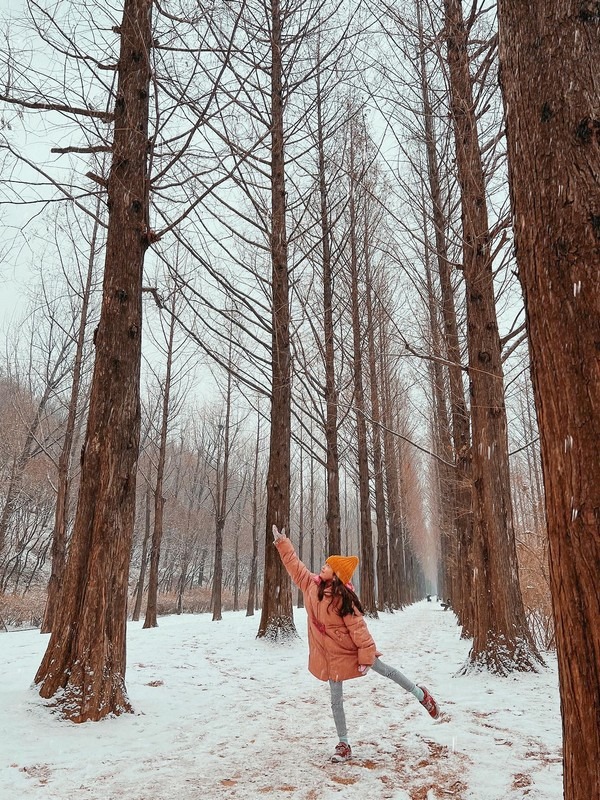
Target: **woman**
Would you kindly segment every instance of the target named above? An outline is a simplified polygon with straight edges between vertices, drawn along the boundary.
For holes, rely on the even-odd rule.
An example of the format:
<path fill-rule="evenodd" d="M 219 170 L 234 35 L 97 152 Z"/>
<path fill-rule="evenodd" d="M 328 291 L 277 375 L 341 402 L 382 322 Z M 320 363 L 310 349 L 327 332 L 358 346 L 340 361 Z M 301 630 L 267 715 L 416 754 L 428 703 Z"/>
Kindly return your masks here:
<path fill-rule="evenodd" d="M 357 556 L 329 556 L 318 575 L 313 574 L 298 558 L 291 542 L 285 535 L 285 528 L 281 532 L 273 525 L 274 542 L 284 565 L 292 580 L 303 593 L 305 607 L 308 617 L 309 671 L 320 680 L 329 680 L 332 711 L 339 741 L 331 758 L 334 763 L 348 760 L 352 754 L 349 742 L 343 703 L 343 681 L 365 675 L 370 668 L 395 682 L 416 697 L 434 719 L 439 715 L 437 703 L 424 686 L 417 686 L 400 672 L 381 661 L 373 639 L 364 620 L 363 609 L 350 581 L 358 562 Z"/>

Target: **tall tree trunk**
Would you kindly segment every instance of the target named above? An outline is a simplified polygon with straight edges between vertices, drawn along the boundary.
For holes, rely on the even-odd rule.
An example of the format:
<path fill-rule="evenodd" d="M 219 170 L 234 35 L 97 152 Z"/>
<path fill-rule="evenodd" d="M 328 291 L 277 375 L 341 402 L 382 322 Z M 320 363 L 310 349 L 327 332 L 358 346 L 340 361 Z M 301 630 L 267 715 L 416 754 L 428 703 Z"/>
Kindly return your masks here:
<path fill-rule="evenodd" d="M 377 562 L 376 566 L 377 584 L 377 606 L 380 611 L 389 608 L 389 568 L 387 519 L 385 497 L 380 402 L 381 377 L 379 373 L 375 342 L 376 336 L 376 322 L 373 310 L 373 297 L 376 293 L 374 289 L 371 265 L 370 238 L 367 216 L 365 213 L 364 230 L 365 289 L 365 302 L 367 314 L 367 337 L 372 427 L 371 431 L 372 443 L 373 475 L 375 495 L 375 507 L 377 538 Z M 380 335 L 379 342 L 383 342 Z"/>
<path fill-rule="evenodd" d="M 419 30 L 421 87 L 423 105 L 428 181 L 431 200 L 437 262 L 442 302 L 442 315 L 448 368 L 454 463 L 455 463 L 453 494 L 454 530 L 456 539 L 451 546 L 451 552 L 455 560 L 450 569 L 452 603 L 463 627 L 463 636 L 472 633 L 473 617 L 470 584 L 472 553 L 472 502 L 473 491 L 470 460 L 470 422 L 464 390 L 460 346 L 451 271 L 446 234 L 447 224 L 441 187 L 440 168 L 437 152 L 433 112 L 430 96 L 425 56 L 425 46 L 422 22 L 422 5 L 420 0 L 417 4 Z"/>
<path fill-rule="evenodd" d="M 443 567 L 444 584 L 442 589 L 448 597 L 448 588 L 454 583 L 457 571 L 456 510 L 456 475 L 452 462 L 453 454 L 444 368 L 442 363 L 443 351 L 431 264 L 429 233 L 425 212 L 425 202 L 423 202 L 423 236 L 425 244 L 424 259 L 425 279 L 430 335 L 430 346 L 433 358 L 429 368 L 433 399 L 433 436 L 438 459 L 433 466 L 438 479 L 439 510 L 437 516 L 440 535 L 440 545 Z"/>
<path fill-rule="evenodd" d="M 291 392 L 289 283 L 287 253 L 283 107 L 282 50 L 282 14 L 279 0 L 271 0 L 271 196 L 272 206 L 271 235 L 272 283 L 272 371 L 270 447 L 267 480 L 267 499 L 263 604 L 258 636 L 274 640 L 287 639 L 296 634 L 293 618 L 291 584 L 273 543 L 272 525 L 289 529 L 290 503 Z"/>
<path fill-rule="evenodd" d="M 181 560 L 181 566 L 180 575 L 177 584 L 177 598 L 176 613 L 180 616 L 184 610 L 184 604 L 183 600 L 188 578 L 188 573 L 191 557 L 190 552 L 190 548 L 186 547 Z"/>
<path fill-rule="evenodd" d="M 225 522 L 225 518 L 221 513 L 219 504 L 215 519 L 215 539 L 214 562 L 211 593 L 211 608 L 213 621 L 220 621 L 222 617 L 223 556 L 223 534 Z"/>
<path fill-rule="evenodd" d="M 255 448 L 253 471 L 252 506 L 252 551 L 247 603 L 246 616 L 253 616 L 255 608 L 257 591 L 258 548 L 258 471 L 260 440 L 260 403 L 257 408 L 257 426 Z"/>
<path fill-rule="evenodd" d="M 131 710 L 125 687 L 128 578 L 135 510 L 135 488 L 140 426 L 140 402 L 139 398 L 142 314 L 142 269 L 148 242 L 148 108 L 150 92 L 152 33 L 150 0 L 124 0 L 114 126 L 113 157 L 108 183 L 109 218 L 101 315 L 96 337 L 96 353 L 87 430 L 82 456 L 82 470 L 79 497 L 60 606 L 45 655 L 35 677 L 43 698 L 55 696 L 64 716 L 77 723 Z"/>
<path fill-rule="evenodd" d="M 99 225 L 96 220 L 93 229 L 86 278 L 82 294 L 82 303 L 73 370 L 70 397 L 64 438 L 58 461 L 58 475 L 54 527 L 52 537 L 51 560 L 51 572 L 48 584 L 46 605 L 40 633 L 51 632 L 58 604 L 66 560 L 67 544 L 67 527 L 69 508 L 71 478 L 70 473 L 73 443 L 76 429 L 77 413 L 80 401 L 80 390 L 84 348 L 87 331 L 88 313 L 92 281 L 96 256 L 96 247 Z M 96 211 L 100 211 L 98 202 Z"/>
<path fill-rule="evenodd" d="M 239 611 L 239 535 L 236 534 L 234 542 L 234 576 L 233 580 L 234 584 L 233 595 L 233 611 Z"/>
<path fill-rule="evenodd" d="M 408 459 L 405 442 L 400 438 L 397 443 L 398 477 L 401 523 L 401 537 L 398 543 L 402 581 L 399 588 L 399 596 L 400 606 L 405 606 L 413 602 L 411 587 L 412 574 L 411 553 L 409 538 L 407 484 L 406 480 Z M 399 410 L 395 408 L 395 429 L 400 430 Z"/>
<path fill-rule="evenodd" d="M 151 525 L 151 494 L 150 485 L 147 483 L 145 495 L 145 515 L 144 532 L 141 557 L 140 570 L 138 580 L 136 587 L 134 609 L 132 615 L 132 621 L 139 621 L 140 617 L 143 598 L 147 565 L 147 558 L 148 544 L 150 539 Z"/>
<path fill-rule="evenodd" d="M 299 499 L 298 497 L 299 507 L 298 534 L 298 556 L 302 562 L 304 556 L 305 520 L 305 503 L 304 480 L 304 451 L 301 440 L 299 451 Z M 297 596 L 297 608 L 304 608 L 303 593 L 301 589 L 298 589 Z"/>
<path fill-rule="evenodd" d="M 217 448 L 217 475 L 215 497 L 215 559 L 213 577 L 211 603 L 213 615 L 212 620 L 217 621 L 222 620 L 223 547 L 223 535 L 227 514 L 229 478 L 230 443 L 231 400 L 232 394 L 232 373 L 228 370 L 227 377 L 227 384 L 225 417 L 223 426 L 219 425 L 219 442 Z M 231 339 L 229 345 L 229 358 L 228 362 L 231 366 Z M 223 445 L 221 451 L 221 431 L 223 439 Z M 222 451 L 222 464 L 220 455 Z"/>
<path fill-rule="evenodd" d="M 377 616 L 375 589 L 374 554 L 371 515 L 369 465 L 363 378 L 363 329 L 361 322 L 359 287 L 359 255 L 358 238 L 359 234 L 356 201 L 358 184 L 355 163 L 355 132 L 352 126 L 350 146 L 350 181 L 349 214 L 351 306 L 353 341 L 353 350 L 352 363 L 358 458 L 358 473 L 360 508 L 360 549 L 361 553 L 360 576 L 360 587 L 361 601 L 366 612 L 373 616 Z"/>
<path fill-rule="evenodd" d="M 339 474 L 338 433 L 337 411 L 338 407 L 338 393 L 336 385 L 335 370 L 333 307 L 333 289 L 330 221 L 329 217 L 322 107 L 320 72 L 317 76 L 317 127 L 321 238 L 323 269 L 322 279 L 323 287 L 323 321 L 326 417 L 325 424 L 326 456 L 326 477 L 327 495 L 326 518 L 328 529 L 328 555 L 341 553 L 341 545 Z"/>
<path fill-rule="evenodd" d="M 535 669 L 541 660 L 527 625 L 519 583 L 510 486 L 507 427 L 500 340 L 496 316 L 485 179 L 478 137 L 468 53 L 468 29 L 463 18 L 461 0 L 445 0 L 447 51 L 450 74 L 451 106 L 454 127 L 458 176 L 461 192 L 463 252 L 463 266 L 465 279 L 473 446 L 472 457 L 475 515 L 473 556 L 474 578 L 474 635 L 470 663 L 500 674 Z"/>
<path fill-rule="evenodd" d="M 315 522 L 315 461 L 314 454 L 311 450 L 310 457 L 309 486 L 309 507 L 310 529 L 310 570 L 313 572 L 317 571 L 316 566 L 315 541 L 316 537 Z M 310 432 L 312 441 L 313 428 L 311 420 Z"/>
<path fill-rule="evenodd" d="M 168 427 L 170 408 L 171 379 L 175 322 L 175 309 L 176 295 L 173 294 L 167 346 L 167 357 L 163 393 L 161 427 L 155 489 L 154 494 L 155 501 L 154 516 L 154 524 L 152 538 L 148 590 L 145 620 L 143 624 L 144 629 L 157 627 L 158 578 L 164 520 L 164 475 L 166 459 Z"/>
<path fill-rule="evenodd" d="M 507 113 L 509 173 L 519 274 L 524 292 L 537 416 L 540 435 L 549 543 L 550 579 L 555 619 L 563 730 L 564 800 L 586 800 L 599 795 L 600 775 L 600 595 L 597 584 L 600 571 L 600 214 L 600 117 L 597 86 L 600 59 L 599 4 L 574 0 L 534 0 L 525 6 L 513 0 L 499 2 L 501 77 Z"/>
<path fill-rule="evenodd" d="M 383 439 L 386 489 L 388 502 L 389 532 L 389 597 L 386 602 L 394 608 L 402 607 L 402 587 L 406 581 L 402 551 L 402 546 L 404 535 L 400 489 L 398 442 L 393 432 L 394 422 L 393 393 L 391 388 L 392 380 L 391 369 L 385 343 L 388 337 L 385 333 L 385 328 L 383 324 L 380 333 L 382 341 L 379 346 L 382 395 L 382 423 L 384 427 Z"/>

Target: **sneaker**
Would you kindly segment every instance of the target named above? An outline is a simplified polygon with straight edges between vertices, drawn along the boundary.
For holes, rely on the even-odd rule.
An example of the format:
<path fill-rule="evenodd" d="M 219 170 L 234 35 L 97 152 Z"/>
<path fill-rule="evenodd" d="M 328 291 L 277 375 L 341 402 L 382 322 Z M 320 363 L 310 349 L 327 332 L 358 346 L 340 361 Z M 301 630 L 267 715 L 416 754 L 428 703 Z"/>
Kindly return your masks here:
<path fill-rule="evenodd" d="M 351 748 L 349 744 L 344 742 L 339 742 L 336 747 L 333 755 L 330 759 L 332 763 L 337 763 L 346 761 L 350 759 L 352 754 Z"/>
<path fill-rule="evenodd" d="M 424 697 L 421 703 L 433 719 L 437 719 L 439 715 L 439 711 L 438 706 L 435 700 L 429 692 L 425 686 L 418 686 L 424 692 Z"/>

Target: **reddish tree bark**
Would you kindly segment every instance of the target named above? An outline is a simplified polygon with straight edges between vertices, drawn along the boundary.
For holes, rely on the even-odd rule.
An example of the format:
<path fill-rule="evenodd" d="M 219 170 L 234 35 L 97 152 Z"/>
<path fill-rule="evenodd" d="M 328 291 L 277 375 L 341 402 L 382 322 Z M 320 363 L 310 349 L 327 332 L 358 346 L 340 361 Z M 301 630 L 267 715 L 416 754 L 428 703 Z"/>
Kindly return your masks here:
<path fill-rule="evenodd" d="M 349 152 L 349 195 L 350 287 L 351 320 L 353 340 L 352 365 L 357 446 L 360 523 L 360 587 L 361 601 L 366 612 L 373 616 L 377 616 L 377 610 L 375 592 L 375 565 L 371 513 L 369 463 L 365 407 L 363 352 L 364 329 L 361 321 L 359 287 L 359 225 L 357 209 L 357 195 L 359 190 L 358 169 L 356 162 L 356 130 L 351 122 Z"/>
<path fill-rule="evenodd" d="M 472 472 L 474 493 L 473 568 L 473 644 L 470 654 L 470 664 L 503 674 L 516 670 L 534 670 L 541 660 L 527 625 L 519 583 L 510 484 L 507 428 L 500 340 L 496 315 L 485 178 L 479 141 L 469 62 L 468 35 L 470 30 L 463 17 L 461 0 L 445 0 L 447 54 L 450 76 L 450 98 L 455 137 L 457 169 L 461 192 L 463 255 L 466 300 L 472 435 Z"/>
<path fill-rule="evenodd" d="M 125 687 L 128 576 L 134 521 L 136 468 L 139 445 L 140 417 L 139 385 L 141 350 L 142 298 L 142 267 L 148 243 L 148 183 L 147 176 L 149 87 L 151 74 L 149 56 L 152 47 L 151 0 L 125 0 L 122 24 L 114 123 L 113 158 L 108 181 L 109 224 L 107 238 L 101 317 L 96 334 L 96 359 L 92 382 L 89 417 L 82 457 L 81 483 L 71 547 L 65 571 L 60 607 L 44 658 L 34 678 L 43 698 L 55 696 L 64 716 L 75 722 L 93 720 L 131 710 Z"/>
<path fill-rule="evenodd" d="M 441 189 L 440 166 L 437 153 L 433 115 L 425 58 L 425 44 L 422 25 L 421 3 L 417 3 L 419 27 L 421 88 L 423 103 L 425 140 L 427 157 L 427 175 L 432 208 L 437 266 L 439 275 L 446 354 L 448 361 L 449 393 L 452 428 L 453 455 L 455 466 L 451 490 L 454 520 L 454 535 L 452 541 L 448 542 L 451 562 L 448 566 L 448 586 L 443 588 L 443 598 L 451 597 L 453 608 L 459 616 L 465 635 L 472 635 L 472 607 L 470 585 L 472 570 L 471 558 L 472 538 L 472 504 L 473 488 L 470 471 L 470 422 L 465 396 L 454 292 L 446 235 L 447 223 Z"/>
<path fill-rule="evenodd" d="M 291 369 L 289 331 L 290 323 L 286 217 L 283 105 L 282 56 L 282 13 L 279 0 L 271 0 L 271 197 L 272 207 L 271 252 L 272 274 L 272 376 L 270 448 L 267 481 L 267 500 L 263 605 L 258 636 L 273 639 L 288 638 L 296 634 L 292 613 L 292 599 L 291 584 L 276 550 L 273 545 L 272 525 L 289 529 L 290 497 L 291 400 Z"/>
<path fill-rule="evenodd" d="M 597 85 L 600 56 L 600 5 L 582 0 L 534 0 L 525 5 L 515 0 L 501 0 L 499 7 L 501 75 L 507 116 L 509 172 L 518 268 L 525 300 L 534 390 L 540 436 L 549 544 L 550 581 L 555 617 L 563 732 L 565 800 L 588 800 L 599 795 L 600 779 L 600 595 L 597 584 L 600 573 L 600 357 L 600 113 Z"/>

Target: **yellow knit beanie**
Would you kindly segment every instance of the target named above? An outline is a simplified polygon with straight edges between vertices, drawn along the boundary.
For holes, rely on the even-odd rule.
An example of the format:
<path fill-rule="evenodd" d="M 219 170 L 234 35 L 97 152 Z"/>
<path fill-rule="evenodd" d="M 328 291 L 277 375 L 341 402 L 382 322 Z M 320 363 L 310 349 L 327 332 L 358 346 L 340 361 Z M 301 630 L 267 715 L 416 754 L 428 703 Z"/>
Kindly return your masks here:
<path fill-rule="evenodd" d="M 327 558 L 326 561 L 343 584 L 349 583 L 356 568 L 359 562 L 358 556 L 344 556 L 334 555 Z"/>

